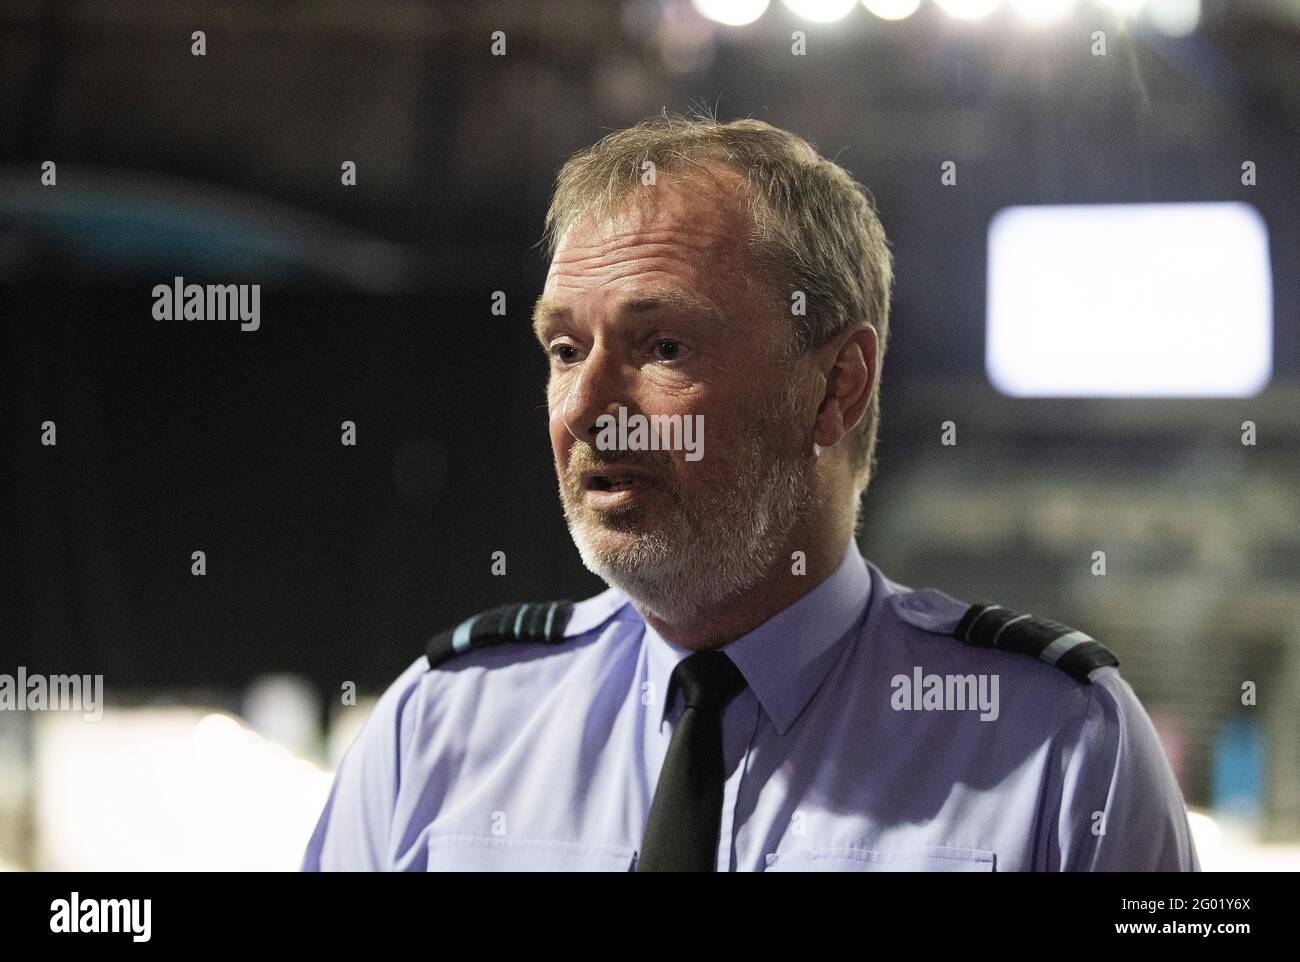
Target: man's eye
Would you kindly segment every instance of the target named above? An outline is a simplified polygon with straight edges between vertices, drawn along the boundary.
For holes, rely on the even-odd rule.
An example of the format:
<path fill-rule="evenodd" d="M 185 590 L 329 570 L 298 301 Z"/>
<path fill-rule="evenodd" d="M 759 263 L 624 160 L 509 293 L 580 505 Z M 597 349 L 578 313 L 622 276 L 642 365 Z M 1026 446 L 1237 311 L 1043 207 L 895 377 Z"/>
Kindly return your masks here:
<path fill-rule="evenodd" d="M 551 351 L 552 357 L 556 360 L 562 363 L 569 363 L 576 359 L 577 355 L 577 351 L 572 345 L 566 344 L 557 344 L 552 346 Z"/>
<path fill-rule="evenodd" d="M 677 341 L 669 339 L 665 339 L 656 342 L 655 349 L 656 356 L 661 360 L 669 361 L 678 359 L 681 355 L 682 345 Z"/>

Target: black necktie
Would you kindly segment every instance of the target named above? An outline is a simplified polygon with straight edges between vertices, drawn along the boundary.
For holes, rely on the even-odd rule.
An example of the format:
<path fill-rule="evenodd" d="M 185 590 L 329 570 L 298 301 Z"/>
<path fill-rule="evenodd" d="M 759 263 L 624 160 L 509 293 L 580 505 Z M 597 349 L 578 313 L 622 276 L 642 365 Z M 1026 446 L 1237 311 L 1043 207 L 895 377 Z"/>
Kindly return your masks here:
<path fill-rule="evenodd" d="M 716 871 L 724 778 L 721 722 L 723 710 L 746 686 L 745 679 L 733 662 L 720 649 L 694 653 L 678 663 L 672 674 L 668 694 L 669 704 L 678 686 L 683 692 L 686 706 L 676 724 L 656 788 L 636 871 Z"/>

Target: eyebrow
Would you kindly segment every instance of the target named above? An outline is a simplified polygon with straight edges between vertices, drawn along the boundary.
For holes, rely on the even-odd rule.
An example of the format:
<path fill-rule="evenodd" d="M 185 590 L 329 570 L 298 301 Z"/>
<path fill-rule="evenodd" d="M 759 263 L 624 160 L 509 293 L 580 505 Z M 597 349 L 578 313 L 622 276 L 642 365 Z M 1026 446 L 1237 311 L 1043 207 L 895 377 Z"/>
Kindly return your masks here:
<path fill-rule="evenodd" d="M 724 319 L 722 312 L 712 301 L 676 288 L 663 288 L 647 291 L 622 304 L 621 313 L 639 315 L 664 310 L 700 315 L 720 324 Z M 570 309 L 547 300 L 543 294 L 536 302 L 533 313 L 533 328 L 539 339 L 543 336 L 544 330 L 549 324 L 567 321 L 573 316 Z"/>

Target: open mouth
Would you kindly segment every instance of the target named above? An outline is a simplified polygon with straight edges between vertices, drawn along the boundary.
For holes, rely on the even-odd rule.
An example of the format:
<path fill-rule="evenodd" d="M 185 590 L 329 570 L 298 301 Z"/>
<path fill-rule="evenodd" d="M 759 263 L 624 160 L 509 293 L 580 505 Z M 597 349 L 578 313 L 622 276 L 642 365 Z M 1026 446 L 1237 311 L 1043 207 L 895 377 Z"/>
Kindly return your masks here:
<path fill-rule="evenodd" d="M 622 500 L 615 501 L 610 497 L 628 491 L 627 498 L 654 484 L 654 479 L 648 475 L 616 466 L 610 466 L 584 472 L 582 476 L 582 487 L 584 491 L 598 499 L 602 503 L 611 505 L 621 504 Z"/>
<path fill-rule="evenodd" d="M 646 479 L 634 476 L 610 474 L 611 475 L 593 475 L 586 479 L 586 489 L 600 491 L 617 491 L 629 489 L 637 485 L 646 483 Z"/>

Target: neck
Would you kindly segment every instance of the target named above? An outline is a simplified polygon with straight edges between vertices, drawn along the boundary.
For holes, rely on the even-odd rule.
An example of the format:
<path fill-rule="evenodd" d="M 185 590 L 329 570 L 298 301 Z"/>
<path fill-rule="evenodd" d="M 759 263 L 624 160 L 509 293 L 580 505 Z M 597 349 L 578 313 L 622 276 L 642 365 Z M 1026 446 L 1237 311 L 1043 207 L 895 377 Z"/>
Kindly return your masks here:
<path fill-rule="evenodd" d="M 751 589 L 703 615 L 683 621 L 670 620 L 635 605 L 645 621 L 664 639 L 679 647 L 697 651 L 723 647 L 757 628 L 813 590 L 833 574 L 843 557 L 853 530 L 851 525 L 839 523 L 840 519 L 828 517 L 794 531 L 766 574 Z M 792 553 L 802 551 L 807 562 L 803 573 L 795 573 Z"/>

